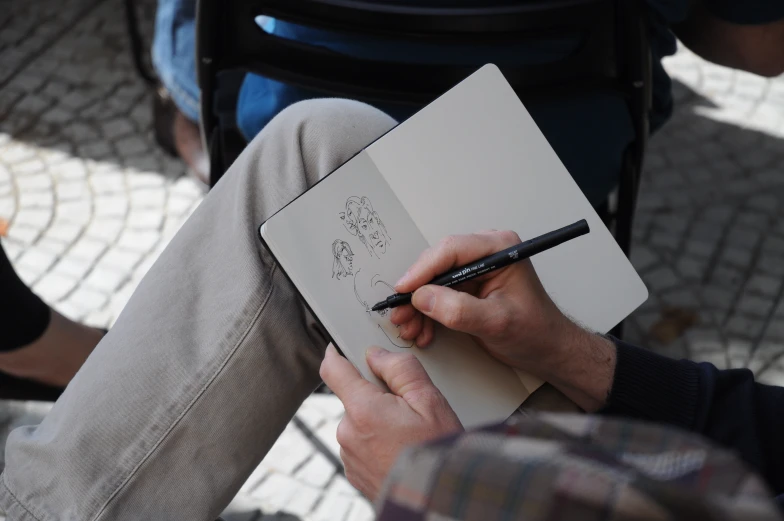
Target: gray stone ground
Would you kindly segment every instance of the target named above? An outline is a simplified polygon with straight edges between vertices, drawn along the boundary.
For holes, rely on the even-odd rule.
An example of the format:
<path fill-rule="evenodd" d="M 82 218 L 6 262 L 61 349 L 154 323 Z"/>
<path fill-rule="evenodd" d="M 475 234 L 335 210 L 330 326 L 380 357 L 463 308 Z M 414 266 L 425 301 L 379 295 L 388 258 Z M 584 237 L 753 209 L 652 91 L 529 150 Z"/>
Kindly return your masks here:
<path fill-rule="evenodd" d="M 157 149 L 151 136 L 150 94 L 132 69 L 120 3 L 104 0 L 6 1 L 0 14 L 0 217 L 10 221 L 10 232 L 2 242 L 23 279 L 61 313 L 97 326 L 109 327 L 156 256 L 205 195 L 202 188 L 186 176 L 183 166 Z M 721 367 L 751 367 L 762 381 L 784 385 L 784 204 L 784 79 L 768 80 L 710 65 L 683 50 L 665 64 L 675 79 L 677 107 L 673 120 L 650 142 L 635 231 L 634 263 L 651 291 L 651 297 L 627 322 L 627 338 L 670 356 L 710 361 Z M 293 422 L 261 465 L 249 479 L 230 509 L 235 519 L 252 519 L 256 509 L 291 512 L 305 520 L 370 520 L 372 509 L 347 483 L 318 446 L 337 453 L 334 435 L 343 408 L 333 396 L 312 396 L 297 415 L 320 442 L 316 444 Z M 44 404 L 7 403 L 0 406 L 0 430 L 4 436 L 12 426 L 36 423 L 49 407 Z M 155 2 L 140 2 L 144 30 L 149 40 Z"/>

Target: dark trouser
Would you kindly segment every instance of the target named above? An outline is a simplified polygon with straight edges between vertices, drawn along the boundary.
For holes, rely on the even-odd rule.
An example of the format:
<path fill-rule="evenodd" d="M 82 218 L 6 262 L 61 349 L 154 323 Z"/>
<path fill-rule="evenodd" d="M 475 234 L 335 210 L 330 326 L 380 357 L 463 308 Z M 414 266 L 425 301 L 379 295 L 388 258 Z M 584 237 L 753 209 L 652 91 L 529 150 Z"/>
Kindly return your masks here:
<path fill-rule="evenodd" d="M 0 352 L 10 351 L 29 344 L 39 338 L 48 326 L 50 319 L 50 308 L 21 281 L 11 265 L 7 256 L 0 242 L 0 332 Z"/>

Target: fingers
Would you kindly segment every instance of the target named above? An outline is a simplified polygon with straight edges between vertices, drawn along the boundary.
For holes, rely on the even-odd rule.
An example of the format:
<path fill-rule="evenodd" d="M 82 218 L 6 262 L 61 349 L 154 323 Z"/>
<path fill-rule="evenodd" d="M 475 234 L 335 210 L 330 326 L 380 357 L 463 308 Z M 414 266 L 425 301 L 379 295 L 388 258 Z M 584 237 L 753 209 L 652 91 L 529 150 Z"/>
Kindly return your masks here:
<path fill-rule="evenodd" d="M 382 380 L 386 383 L 392 393 L 410 402 L 414 395 L 427 391 L 437 390 L 421 364 L 412 353 L 393 353 L 378 347 L 372 347 L 367 352 L 367 362 L 372 371 Z"/>
<path fill-rule="evenodd" d="M 500 232 L 496 231 L 489 231 L 476 234 L 450 236 L 440 241 L 438 245 L 426 250 L 395 286 L 395 290 L 400 293 L 411 292 L 430 281 L 437 276 L 453 268 L 463 265 L 521 242 L 519 237 L 516 233 L 509 231 Z"/>
<path fill-rule="evenodd" d="M 394 324 L 399 326 L 404 324 L 413 319 L 417 312 L 415 308 L 411 305 L 405 305 L 393 309 L 390 315 L 390 321 Z"/>
<path fill-rule="evenodd" d="M 421 332 L 423 328 L 423 322 L 424 318 L 421 313 L 416 313 L 414 317 L 408 322 L 400 327 L 400 337 L 405 340 L 412 340 L 416 338 Z"/>
<path fill-rule="evenodd" d="M 428 318 L 424 318 L 423 323 L 423 329 L 417 337 L 415 341 L 416 345 L 421 348 L 427 347 L 433 341 L 434 337 L 434 323 L 432 319 Z"/>
<path fill-rule="evenodd" d="M 487 299 L 480 299 L 466 293 L 443 287 L 428 285 L 417 290 L 413 295 L 412 304 L 425 315 L 451 329 L 479 336 L 490 333 L 494 336 L 502 335 L 508 325 L 509 312 L 497 302 Z"/>
<path fill-rule="evenodd" d="M 323 361 L 320 368 L 320 376 L 327 385 L 344 404 L 347 408 L 355 401 L 359 399 L 366 399 L 368 393 L 375 394 L 383 394 L 383 391 L 373 384 L 364 379 L 353 365 L 346 359 L 339 354 L 332 344 L 329 344 Z"/>

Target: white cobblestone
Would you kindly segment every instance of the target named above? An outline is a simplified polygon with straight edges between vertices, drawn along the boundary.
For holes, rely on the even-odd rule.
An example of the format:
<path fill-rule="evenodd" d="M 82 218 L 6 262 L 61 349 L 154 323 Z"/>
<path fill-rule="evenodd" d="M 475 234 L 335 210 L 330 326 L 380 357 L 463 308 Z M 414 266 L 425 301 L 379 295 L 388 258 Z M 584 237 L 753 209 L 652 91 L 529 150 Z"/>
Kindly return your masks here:
<path fill-rule="evenodd" d="M 75 288 L 78 280 L 72 277 L 65 276 L 56 272 L 51 271 L 47 273 L 41 278 L 33 289 L 45 301 L 53 303 L 58 301 Z"/>

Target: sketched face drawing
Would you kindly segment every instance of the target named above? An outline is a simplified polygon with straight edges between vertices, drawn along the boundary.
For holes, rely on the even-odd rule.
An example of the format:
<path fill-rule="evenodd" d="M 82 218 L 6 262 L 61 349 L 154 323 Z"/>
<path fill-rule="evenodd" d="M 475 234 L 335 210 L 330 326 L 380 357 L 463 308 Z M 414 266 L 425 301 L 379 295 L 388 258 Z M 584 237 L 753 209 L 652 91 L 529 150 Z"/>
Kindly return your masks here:
<path fill-rule="evenodd" d="M 346 277 L 353 274 L 353 257 L 354 255 L 348 243 L 341 240 L 335 240 L 332 245 L 333 264 L 332 277 L 340 280 L 341 277 Z"/>
<path fill-rule="evenodd" d="M 370 253 L 378 256 L 385 253 L 390 239 L 385 226 L 378 215 L 374 210 L 369 198 L 352 196 L 347 199 L 345 212 L 340 214 L 344 226 L 352 235 L 357 236 Z"/>
<path fill-rule="evenodd" d="M 388 309 L 377 311 L 370 310 L 374 304 L 383 300 L 387 297 L 395 292 L 393 286 L 381 279 L 380 275 L 376 274 L 369 278 L 367 274 L 360 269 L 355 273 L 354 280 L 354 290 L 356 298 L 367 314 L 385 318 L 382 324 L 377 324 L 377 326 L 384 334 L 392 345 L 403 348 L 409 348 L 415 343 L 401 339 L 399 328 L 388 321 L 388 314 L 392 311 Z"/>

